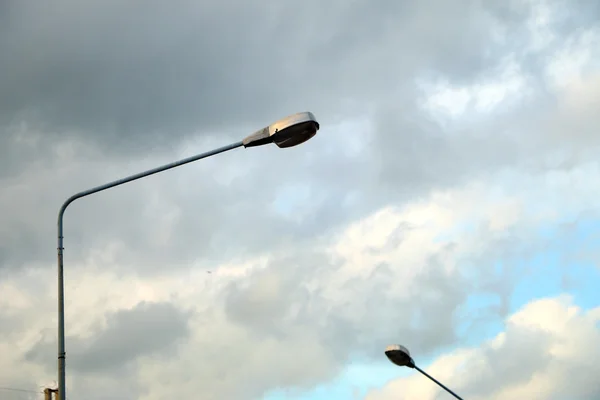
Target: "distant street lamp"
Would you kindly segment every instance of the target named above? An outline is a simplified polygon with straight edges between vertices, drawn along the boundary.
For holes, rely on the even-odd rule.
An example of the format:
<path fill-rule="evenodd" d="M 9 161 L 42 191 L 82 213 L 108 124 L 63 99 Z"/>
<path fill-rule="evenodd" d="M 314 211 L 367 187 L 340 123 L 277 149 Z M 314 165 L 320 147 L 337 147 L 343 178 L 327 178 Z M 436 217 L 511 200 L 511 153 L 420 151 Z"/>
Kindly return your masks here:
<path fill-rule="evenodd" d="M 414 361 L 410 355 L 409 351 L 405 346 L 394 344 L 386 347 L 385 354 L 390 361 L 396 365 L 403 367 L 407 367 L 412 368 L 417 370 L 441 387 L 456 398 L 460 400 L 464 400 L 441 383 L 421 369 L 414 363 Z"/>
<path fill-rule="evenodd" d="M 315 136 L 320 127 L 313 114 L 309 112 L 301 112 L 282 119 L 248 136 L 241 141 L 219 148 L 136 174 L 99 186 L 77 193 L 67 199 L 62 205 L 58 214 L 58 343 L 58 390 L 59 400 L 66 400 L 65 342 L 64 301 L 63 254 L 63 218 L 66 208 L 75 200 L 152 175 L 202 159 L 206 158 L 241 147 L 254 147 L 273 143 L 281 148 L 285 148 L 295 146 L 304 142 Z"/>

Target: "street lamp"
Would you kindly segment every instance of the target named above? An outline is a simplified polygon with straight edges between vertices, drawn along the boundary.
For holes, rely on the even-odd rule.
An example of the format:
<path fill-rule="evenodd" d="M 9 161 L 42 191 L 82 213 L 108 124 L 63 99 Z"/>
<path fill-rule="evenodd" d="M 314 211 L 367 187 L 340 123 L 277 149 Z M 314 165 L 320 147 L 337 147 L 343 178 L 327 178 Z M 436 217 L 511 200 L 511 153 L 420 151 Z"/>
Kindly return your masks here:
<path fill-rule="evenodd" d="M 58 214 L 58 350 L 58 388 L 59 400 L 66 400 L 65 343 L 64 303 L 63 254 L 64 250 L 63 243 L 63 218 L 66 208 L 75 200 L 158 173 L 186 164 L 244 146 L 245 148 L 259 146 L 273 143 L 281 148 L 285 148 L 295 146 L 304 142 L 315 136 L 319 128 L 319 124 L 311 112 L 301 112 L 282 119 L 248 136 L 241 141 L 187 158 L 142 172 L 77 193 L 67 199 L 62 205 Z"/>
<path fill-rule="evenodd" d="M 421 369 L 415 364 L 412 358 L 408 349 L 404 346 L 395 344 L 386 347 L 385 354 L 390 361 L 396 365 L 403 367 L 407 367 L 412 368 L 417 370 L 441 387 L 456 398 L 460 400 L 464 400 L 441 383 Z"/>

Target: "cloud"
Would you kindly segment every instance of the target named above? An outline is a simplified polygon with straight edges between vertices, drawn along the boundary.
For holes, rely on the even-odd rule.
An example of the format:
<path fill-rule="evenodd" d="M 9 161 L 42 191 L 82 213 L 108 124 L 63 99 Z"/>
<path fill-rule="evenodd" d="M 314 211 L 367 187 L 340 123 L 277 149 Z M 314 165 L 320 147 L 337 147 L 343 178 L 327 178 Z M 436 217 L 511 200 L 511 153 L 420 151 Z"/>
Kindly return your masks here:
<path fill-rule="evenodd" d="M 505 13 L 463 2 L 471 11 L 468 15 L 434 1 L 412 5 L 387 2 L 376 8 L 364 1 L 352 5 L 311 3 L 278 5 L 263 1 L 250 6 L 239 1 L 230 7 L 185 1 L 169 6 L 153 1 L 143 7 L 112 1 L 97 5 L 64 0 L 41 13 L 39 8 L 17 2 L 5 4 L 2 52 L 8 54 L 2 65 L 5 97 L 1 108 L 5 122 L 28 120 L 38 123 L 48 131 L 94 135 L 98 142 L 116 150 L 115 143 L 139 146 L 138 138 L 146 137 L 148 149 L 173 135 L 180 137 L 194 131 L 228 127 L 251 122 L 266 111 L 276 116 L 300 105 L 328 114 L 342 111 L 341 104 L 330 100 L 356 97 L 360 90 L 371 99 L 385 90 L 386 78 L 401 76 L 424 66 L 442 69 L 457 77 L 465 79 L 492 62 L 502 48 L 485 22 L 517 25 L 526 15 L 526 7 L 504 8 Z M 373 70 L 374 60 L 393 62 L 377 73 Z M 367 72 L 374 77 L 368 82 L 355 79 Z M 389 56 L 401 50 L 412 56 L 400 58 Z M 435 27 L 439 40 L 431 40 L 430 27 Z M 381 46 L 369 46 L 376 40 Z M 464 46 L 454 47 L 462 41 Z M 325 87 L 319 83 L 329 81 Z"/>
<path fill-rule="evenodd" d="M 515 281 L 532 267 L 525 261 L 554 245 L 539 230 L 597 216 L 597 164 L 597 34 L 594 4 L 549 2 L 447 3 L 437 1 L 372 3 L 232 4 L 226 8 L 206 2 L 124 4 L 112 1 L 95 4 L 60 0 L 48 10 L 17 1 L 0 4 L 0 91 L 0 180 L 0 328 L 0 375 L 19 386 L 51 384 L 54 377 L 56 215 L 62 201 L 77 191 L 236 140 L 288 113 L 313 110 L 323 126 L 317 137 L 298 148 L 283 150 L 271 148 L 241 149 L 72 203 L 65 216 L 68 375 L 72 396 L 126 398 L 198 397 L 221 399 L 257 398 L 275 388 L 307 389 L 336 376 L 350 361 L 380 359 L 381 346 L 405 336 L 411 349 L 425 358 L 469 339 L 458 326 L 476 329 L 491 319 L 506 317 Z M 496 299 L 479 317 L 464 311 L 471 296 L 484 293 Z M 580 256 L 597 261 L 593 245 Z M 126 370 L 127 380 L 105 372 Z M 110 386 L 111 392 L 92 392 Z"/>
<path fill-rule="evenodd" d="M 108 371 L 113 373 L 138 358 L 150 354 L 164 352 L 177 341 L 186 337 L 188 333 L 187 315 L 170 303 L 147 303 L 141 302 L 131 309 L 117 311 L 106 315 L 105 327 L 98 329 L 86 338 L 72 337 L 66 337 L 75 356 L 70 358 L 70 368 L 86 373 Z M 25 356 L 29 361 L 40 361 L 40 355 L 44 353 L 49 346 L 56 347 L 56 342 L 38 342 Z"/>
<path fill-rule="evenodd" d="M 210 274 L 194 265 L 173 274 L 146 275 L 135 272 L 143 266 L 131 266 L 126 270 L 107 267 L 102 257 L 92 257 L 69 273 L 67 281 L 68 361 L 73 393 L 85 393 L 98 385 L 120 385 L 119 378 L 100 371 L 118 371 L 125 368 L 131 379 L 124 383 L 122 392 L 149 399 L 162 398 L 175 392 L 185 397 L 201 391 L 206 398 L 256 398 L 275 388 L 307 389 L 334 376 L 352 359 L 379 360 L 382 346 L 403 337 L 414 352 L 425 357 L 463 340 L 457 326 L 470 322 L 472 330 L 507 312 L 501 307 L 481 316 L 458 314 L 472 294 L 488 293 L 506 302 L 521 260 L 547 245 L 532 233 L 541 225 L 554 222 L 557 217 L 543 208 L 532 214 L 528 208 L 540 196 L 536 190 L 554 191 L 539 176 L 518 180 L 511 175 L 512 191 L 490 193 L 489 184 L 479 183 L 434 194 L 429 198 L 397 207 L 386 208 L 347 226 L 336 236 L 313 241 L 310 246 L 276 252 L 239 263 L 222 264 Z M 40 270 L 5 280 L 0 290 L 8 295 L 3 315 L 12 316 L 19 328 L 4 339 L 22 337 L 15 356 L 24 369 L 37 371 L 36 376 L 53 376 L 55 345 L 43 339 L 54 336 L 54 321 L 38 316 L 54 314 L 54 299 L 53 271 Z M 593 190 L 568 186 L 581 195 L 570 198 L 575 202 L 562 206 L 565 211 L 582 209 L 597 196 Z M 506 263 L 500 274 L 487 266 L 500 260 Z M 177 346 L 168 345 L 176 339 Z"/>
<path fill-rule="evenodd" d="M 326 6 L 318 16 L 301 19 L 308 9 L 272 7 L 260 29 L 246 29 L 250 44 L 230 53 L 236 30 L 222 31 L 226 25 L 240 29 L 257 9 L 221 10 L 217 7 L 183 2 L 177 7 L 145 6 L 143 12 L 111 1 L 98 6 L 61 2 L 49 13 L 38 13 L 29 4 L 9 3 L 10 23 L 3 24 L 6 50 L 22 55 L 4 58 L 7 93 L 2 130 L 3 187 L 0 204 L 12 211 L 2 218 L 0 258 L 4 268 L 48 260 L 55 244 L 49 245 L 59 205 L 74 192 L 237 139 L 287 113 L 308 108 L 316 112 L 325 129 L 302 148 L 281 151 L 258 149 L 237 152 L 74 203 L 66 213 L 67 262 L 78 263 L 87 256 L 78 250 L 97 246 L 121 261 L 151 251 L 153 261 L 185 264 L 199 257 L 216 261 L 258 253 L 270 242 L 274 248 L 285 238 L 290 243 L 328 233 L 389 203 L 400 203 L 441 187 L 451 187 L 505 167 L 562 168 L 592 159 L 598 142 L 594 133 L 595 75 L 584 67 L 593 61 L 597 31 L 570 32 L 538 48 L 526 47 L 540 28 L 555 32 L 557 25 L 578 17 L 515 2 L 505 6 L 473 7 L 467 23 L 465 14 L 447 18 L 455 10 L 423 5 L 394 5 L 378 10 L 366 4 Z M 440 96 L 439 82 L 448 82 L 451 91 L 466 91 L 479 102 L 502 101 L 484 117 L 476 110 L 453 122 L 444 122 L 426 106 Z M 265 52 L 291 45 L 296 42 L 295 54 L 309 54 L 324 46 L 315 63 L 290 64 L 313 82 L 294 85 L 259 85 L 266 76 L 277 82 L 290 82 L 287 68 L 269 70 Z M 304 218 L 294 220 L 273 209 L 287 190 L 301 190 L 309 197 Z M 343 18 L 320 21 L 329 13 L 358 18 L 367 9 L 382 18 L 364 19 L 359 26 L 374 37 L 357 34 L 339 39 L 347 29 Z M 317 23 L 325 40 L 314 41 L 295 32 L 291 23 L 280 33 L 283 15 L 304 21 L 303 33 Z M 546 19 L 518 31 L 524 43 L 521 51 L 514 51 L 507 30 L 542 13 Z M 247 118 L 235 115 L 234 104 L 211 103 L 218 88 L 219 95 L 263 107 L 267 112 L 240 105 Z M 260 63 L 226 62 L 255 50 Z M 569 69 L 558 67 L 586 50 L 588 57 Z M 443 41 L 429 41 L 423 26 L 435 26 Z M 42 59 L 24 69 L 16 64 L 34 53 Z M 137 115 L 132 98 L 155 103 Z M 564 133 L 574 126 L 581 135 L 566 146 Z M 125 126 L 113 129 L 126 114 L 135 114 Z M 41 47 L 48 40 L 54 52 L 26 50 Z M 383 24 L 393 16 L 406 20 L 405 24 Z M 182 50 L 193 39 L 201 38 L 191 52 Z M 239 79 L 218 78 L 231 73 L 252 87 L 240 86 Z M 114 30 L 116 22 L 129 19 L 135 22 Z M 271 92 L 285 89 L 297 95 L 278 96 Z M 358 44 L 375 43 L 365 55 Z M 152 82 L 138 80 L 141 67 Z M 172 79 L 183 80 L 185 89 L 176 89 Z M 213 22 L 203 20 L 207 9 L 214 14 Z M 157 64 L 143 60 L 160 53 Z M 530 60 L 554 60 L 552 65 L 534 63 Z M 220 16 L 234 19 L 213 26 Z M 403 56 L 393 56 L 395 47 L 402 46 Z M 196 80 L 210 75 L 210 86 Z M 591 98 L 589 103 L 574 102 L 573 98 Z M 503 86 L 515 89 L 494 96 Z M 53 77 L 71 70 L 67 79 Z M 206 39 L 208 31 L 221 42 Z M 165 65 L 172 62 L 174 71 L 167 72 Z M 547 82 L 567 82 L 556 88 Z M 174 26 L 157 34 L 153 29 Z M 347 100 L 361 108 L 347 108 Z M 281 97 L 296 104 L 289 108 Z M 218 53 L 225 58 L 201 56 Z M 220 72 L 213 77 L 205 69 Z M 67 36 L 75 28 L 78 35 Z"/>
<path fill-rule="evenodd" d="M 600 372 L 591 360 L 597 358 L 600 339 L 598 324 L 600 320 L 600 307 L 585 311 L 573 304 L 570 296 L 534 300 L 506 319 L 504 331 L 478 347 L 457 349 L 436 359 L 430 366 L 419 366 L 466 398 L 483 399 L 524 398 L 539 399 L 555 399 L 562 398 L 585 399 L 597 397 L 600 393 L 600 386 L 595 378 Z M 396 399 L 435 399 L 441 390 L 434 383 L 415 372 L 415 375 L 390 382 L 384 388 L 374 391 L 365 398 L 371 400 Z"/>
<path fill-rule="evenodd" d="M 43 133 L 41 152 L 57 138 L 82 138 L 111 153 L 125 157 L 171 146 L 193 133 L 231 135 L 307 107 L 328 120 L 337 120 L 374 102 L 389 102 L 412 83 L 405 78 L 421 74 L 440 74 L 463 84 L 495 72 L 497 66 L 511 51 L 522 57 L 539 29 L 586 27 L 586 2 L 579 2 L 579 13 L 567 12 L 561 7 L 551 7 L 543 24 L 535 23 L 540 7 L 528 2 L 478 5 L 465 1 L 455 8 L 433 0 L 414 4 L 387 2 L 375 8 L 368 2 L 327 4 L 314 2 L 280 5 L 262 1 L 249 6 L 240 1 L 229 7 L 186 1 L 167 6 L 155 1 L 139 7 L 134 3 L 125 5 L 113 0 L 98 5 L 61 0 L 42 13 L 38 6 L 13 1 L 4 5 L 0 50 L 3 54 L 1 86 L 4 94 L 0 107 L 4 149 L 12 149 L 20 126 Z M 537 52 L 542 56 L 555 44 L 551 42 Z"/>

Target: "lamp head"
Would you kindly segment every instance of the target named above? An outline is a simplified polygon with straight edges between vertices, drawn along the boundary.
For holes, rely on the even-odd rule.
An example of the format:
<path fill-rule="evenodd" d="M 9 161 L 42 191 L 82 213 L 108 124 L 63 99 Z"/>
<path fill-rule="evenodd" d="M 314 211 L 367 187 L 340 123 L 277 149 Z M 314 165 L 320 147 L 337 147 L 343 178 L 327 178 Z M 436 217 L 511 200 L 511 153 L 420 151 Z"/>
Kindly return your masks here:
<path fill-rule="evenodd" d="M 243 141 L 244 147 L 252 147 L 266 144 L 273 143 L 282 148 L 292 147 L 301 144 L 315 136 L 320 127 L 314 115 L 310 112 L 302 112 L 291 115 L 276 122 L 262 129 L 247 137 Z"/>
<path fill-rule="evenodd" d="M 415 368 L 415 364 L 410 355 L 409 350 L 405 347 L 401 345 L 394 344 L 386 347 L 385 354 L 390 361 L 396 365 L 403 367 Z"/>

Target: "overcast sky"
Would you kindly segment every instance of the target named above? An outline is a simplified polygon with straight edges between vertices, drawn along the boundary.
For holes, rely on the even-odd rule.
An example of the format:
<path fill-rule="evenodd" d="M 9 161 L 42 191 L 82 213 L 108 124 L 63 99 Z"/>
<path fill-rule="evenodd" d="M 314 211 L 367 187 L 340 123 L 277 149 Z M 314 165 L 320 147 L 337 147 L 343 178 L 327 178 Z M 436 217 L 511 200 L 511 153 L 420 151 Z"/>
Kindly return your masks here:
<path fill-rule="evenodd" d="M 441 399 L 450 397 L 414 371 L 398 369 L 382 353 L 391 342 L 407 345 L 418 364 L 468 399 L 590 399 L 600 396 L 600 296 L 595 289 L 600 283 L 600 132 L 600 2 L 587 0 L 266 1 L 30 1 L 0 1 L 0 384 L 2 399 L 38 399 L 42 395 L 5 389 L 39 390 L 56 385 L 56 216 L 63 201 L 76 192 L 171 161 L 235 142 L 284 116 L 301 111 L 313 111 L 322 127 L 317 135 L 301 146 L 285 149 L 269 146 L 236 150 L 74 202 L 65 214 L 66 346 L 69 399 L 344 400 Z"/>

